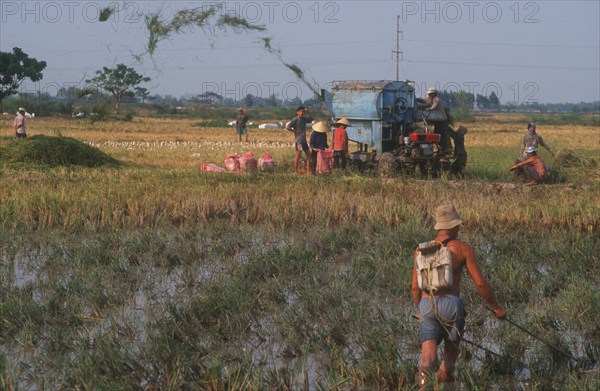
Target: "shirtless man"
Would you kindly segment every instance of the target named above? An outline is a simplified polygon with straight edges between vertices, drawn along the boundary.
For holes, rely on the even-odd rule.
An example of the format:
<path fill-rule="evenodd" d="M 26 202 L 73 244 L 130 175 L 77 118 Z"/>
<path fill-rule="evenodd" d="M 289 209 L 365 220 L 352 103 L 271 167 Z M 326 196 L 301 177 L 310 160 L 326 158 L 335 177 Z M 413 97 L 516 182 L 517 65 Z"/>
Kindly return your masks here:
<path fill-rule="evenodd" d="M 490 286 L 484 277 L 476 261 L 473 248 L 468 244 L 457 239 L 460 228 L 463 221 L 452 204 L 439 206 L 436 210 L 436 223 L 434 229 L 438 232 L 435 240 L 446 245 L 452 254 L 453 283 L 450 288 L 432 294 L 420 288 L 418 284 L 418 273 L 416 265 L 413 269 L 411 291 L 413 300 L 418 309 L 419 329 L 422 346 L 422 352 L 419 364 L 419 384 L 423 387 L 427 384 L 430 372 L 436 364 L 437 358 L 437 346 L 444 339 L 444 352 L 443 359 L 437 372 L 438 381 L 447 382 L 451 380 L 459 350 L 459 346 L 465 323 L 465 310 L 459 295 L 462 274 L 465 268 L 474 281 L 478 292 L 488 303 L 498 319 L 505 319 L 506 311 L 496 300 Z M 417 254 L 415 250 L 415 260 Z"/>

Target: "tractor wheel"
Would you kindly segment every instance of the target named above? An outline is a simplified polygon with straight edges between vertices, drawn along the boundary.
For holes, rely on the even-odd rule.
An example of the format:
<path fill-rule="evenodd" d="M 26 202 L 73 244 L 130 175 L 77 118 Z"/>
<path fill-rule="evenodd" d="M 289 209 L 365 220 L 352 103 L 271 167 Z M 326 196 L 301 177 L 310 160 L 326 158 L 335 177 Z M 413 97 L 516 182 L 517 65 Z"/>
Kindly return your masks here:
<path fill-rule="evenodd" d="M 383 177 L 387 177 L 387 178 L 395 176 L 398 172 L 399 165 L 397 159 L 393 154 L 387 152 L 383 153 L 378 163 L 378 172 L 379 176 Z"/>

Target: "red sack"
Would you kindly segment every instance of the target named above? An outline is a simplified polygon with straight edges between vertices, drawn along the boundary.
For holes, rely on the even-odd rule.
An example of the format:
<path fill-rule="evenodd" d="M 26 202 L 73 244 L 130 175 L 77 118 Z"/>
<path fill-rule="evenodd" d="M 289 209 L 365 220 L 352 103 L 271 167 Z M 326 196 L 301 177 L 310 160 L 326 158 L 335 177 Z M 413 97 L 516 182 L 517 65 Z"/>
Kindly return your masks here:
<path fill-rule="evenodd" d="M 247 158 L 243 157 L 239 159 L 240 168 L 240 172 L 244 172 L 253 173 L 256 171 L 257 167 L 257 159 L 253 157 L 251 158 Z"/>
<path fill-rule="evenodd" d="M 225 166 L 225 168 L 229 171 L 233 172 L 235 171 L 239 171 L 240 167 L 239 156 L 237 153 L 233 155 L 227 155 L 226 159 L 224 160 Z"/>
<path fill-rule="evenodd" d="M 274 172 L 274 168 L 275 162 L 272 160 L 271 155 L 269 152 L 265 152 L 265 153 L 264 157 L 258 159 L 258 168 L 259 170 L 267 172 L 272 173 Z"/>
<path fill-rule="evenodd" d="M 240 172 L 244 172 L 253 173 L 256 171 L 257 167 L 257 159 L 253 156 L 252 152 L 246 152 L 243 156 L 239 158 L 239 166 Z"/>
<path fill-rule="evenodd" d="M 331 173 L 333 162 L 333 150 L 317 150 L 317 155 L 316 172 L 319 174 L 327 174 Z"/>

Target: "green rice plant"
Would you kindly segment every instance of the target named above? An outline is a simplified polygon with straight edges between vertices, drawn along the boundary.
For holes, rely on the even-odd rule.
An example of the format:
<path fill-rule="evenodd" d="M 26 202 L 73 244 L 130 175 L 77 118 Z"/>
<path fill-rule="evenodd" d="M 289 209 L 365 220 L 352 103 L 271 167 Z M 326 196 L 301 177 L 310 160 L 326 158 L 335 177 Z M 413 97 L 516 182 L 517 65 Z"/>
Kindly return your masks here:
<path fill-rule="evenodd" d="M 116 231 L 105 237 L 99 236 L 94 240 L 110 249 L 96 261 L 82 262 L 91 246 L 65 242 L 55 248 L 55 259 L 59 259 L 61 245 L 69 253 L 76 267 L 103 267 L 112 263 L 108 259 L 129 259 L 128 252 L 135 252 L 149 246 L 155 248 L 145 249 L 149 261 L 162 253 L 161 244 L 168 236 L 180 253 L 189 253 L 188 247 L 208 246 L 199 254 L 211 254 L 211 248 L 219 248 L 218 238 L 227 237 L 232 242 L 216 253 L 215 261 L 224 256 L 229 258 L 229 266 L 213 270 L 223 276 L 199 282 L 172 295 L 201 294 L 194 300 L 164 302 L 165 313 L 155 312 L 159 320 L 150 323 L 149 337 L 143 347 L 144 357 L 154 357 L 156 375 L 145 374 L 148 384 L 176 385 L 191 384 L 228 384 L 227 376 L 210 374 L 215 360 L 224 364 L 220 373 L 236 373 L 234 361 L 227 351 L 245 335 L 244 325 L 250 325 L 250 329 L 270 341 L 281 341 L 282 351 L 298 357 L 322 348 L 341 365 L 320 364 L 327 370 L 324 377 L 310 377 L 311 384 L 325 386 L 350 379 L 348 384 L 369 384 L 379 371 L 386 374 L 386 382 L 404 381 L 411 385 L 416 366 L 411 351 L 401 350 L 403 334 L 415 332 L 416 326 L 410 323 L 405 326 L 401 319 L 412 306 L 407 292 L 404 299 L 398 297 L 398 309 L 383 307 L 375 303 L 386 301 L 389 307 L 393 283 L 381 283 L 386 281 L 374 266 L 379 262 L 391 271 L 399 250 L 386 249 L 385 242 L 393 238 L 397 228 L 381 226 L 371 231 L 378 240 L 357 240 L 358 248 L 378 255 L 364 260 L 370 265 L 372 284 L 363 286 L 354 283 L 353 264 L 334 257 L 335 241 L 347 242 L 353 230 L 346 227 L 325 237 L 320 229 L 308 231 L 304 240 L 271 241 L 256 240 L 258 230 L 265 239 L 273 234 L 273 226 L 249 230 L 235 226 L 222 225 L 206 229 L 202 234 L 168 229 L 162 233 L 143 232 L 127 237 Z M 48 350 L 58 357 L 65 353 L 58 346 L 72 346 L 76 338 L 68 337 L 69 332 L 81 328 L 84 324 L 67 320 L 52 321 L 47 324 L 69 325 L 62 334 L 48 333 L 44 340 L 52 341 Z M 355 354 L 366 346 L 374 346 L 368 351 L 377 352 L 375 340 L 384 340 L 379 349 L 393 349 L 403 354 L 392 363 L 386 354 L 364 356 Z M 125 303 L 106 296 L 110 304 L 99 307 L 104 317 L 112 318 L 112 307 L 122 307 Z M 67 286 L 71 296 L 87 297 L 80 288 L 86 284 L 75 280 Z M 151 267 L 166 270 L 192 267 L 193 262 L 185 261 L 173 265 L 158 263 Z M 267 311 L 274 311 L 272 324 L 266 327 L 256 322 L 257 317 L 266 316 Z M 255 376 L 245 372 L 232 382 L 239 385 L 240 379 L 255 379 L 253 384 L 259 384 Z M 68 306 L 72 312 L 85 307 L 89 298 Z M 291 366 L 296 384 L 304 384 L 296 366 Z M 528 240 L 520 240 L 517 234 L 510 243 L 529 247 Z M 106 277 L 114 281 L 123 279 L 116 269 Z M 526 338 L 519 337 L 514 346 L 527 346 Z M 555 245 L 548 251 L 561 253 L 568 250 Z M 145 263 L 130 263 L 128 268 L 145 268 Z M 265 250 L 265 243 L 278 243 L 282 246 Z M 503 344 L 503 327 L 498 332 L 498 343 Z M 202 255 L 204 265 L 214 261 L 207 255 Z M 520 363 L 504 372 L 519 371 Z M 524 364 L 537 368 L 535 359 Z M 350 255 L 354 246 L 342 246 Z M 308 252 L 304 247 L 308 242 L 314 250 Z M 214 290 L 215 286 L 229 293 L 223 294 Z M 90 279 L 103 281 L 92 273 Z M 546 250 L 535 250 L 543 257 Z M 235 255 L 246 251 L 244 258 Z M 365 224 L 362 229 L 374 229 Z M 521 263 L 526 266 L 529 256 Z M 358 268 L 356 275 L 364 273 Z M 488 380 L 495 384 L 500 380 Z M 258 367 L 249 371 L 260 371 Z"/>
<path fill-rule="evenodd" d="M 61 387 L 71 389 L 81 388 L 88 389 L 103 389 L 128 388 L 135 384 L 140 384 L 145 374 L 145 369 L 141 367 L 133 354 L 127 350 L 122 341 L 116 340 L 116 336 L 106 335 L 95 339 L 92 346 L 86 346 L 77 353 L 68 364 L 71 369 L 64 378 L 57 382 Z"/>
<path fill-rule="evenodd" d="M 499 376 L 514 377 L 518 377 L 526 366 L 525 360 L 527 347 L 523 339 L 523 335 L 519 335 L 513 332 L 504 332 L 497 340 L 501 340 L 500 351 L 498 355 L 485 354 L 482 362 L 481 375 L 484 378 L 495 378 Z"/>
<path fill-rule="evenodd" d="M 588 328 L 589 323 L 599 315 L 597 307 L 600 297 L 589 281 L 582 281 L 575 276 L 571 279 L 569 279 L 564 289 L 559 293 L 555 299 L 550 302 L 547 308 L 548 314 L 554 317 L 561 320 L 560 327 L 560 335 L 565 339 L 556 345 L 566 352 L 572 352 L 578 366 L 588 370 L 599 357 L 597 349 L 593 349 L 589 344 L 583 342 L 597 339 L 599 336 L 599 332 L 598 328 Z"/>
<path fill-rule="evenodd" d="M 345 389 L 351 387 L 356 387 L 356 385 L 352 383 L 357 381 L 353 376 L 351 368 L 348 368 L 347 364 L 350 358 L 344 350 L 330 349 L 325 357 L 322 357 L 320 361 L 320 367 L 315 376 L 313 388 L 319 390 L 332 390 Z M 310 389 L 310 383 L 305 380 L 304 389 Z"/>
<path fill-rule="evenodd" d="M 198 332 L 190 333 L 190 331 L 198 331 L 190 327 L 187 332 L 182 329 L 182 324 L 176 315 L 169 318 L 156 318 L 148 332 L 148 337 L 142 351 L 146 358 L 149 371 L 145 380 L 151 388 L 170 389 L 177 389 L 190 381 L 198 382 L 215 376 L 207 376 L 215 370 L 210 368 L 209 355 L 211 351 L 211 344 L 203 339 L 203 334 Z M 174 313 L 176 309 L 172 308 L 170 313 Z M 213 350 L 217 349 L 216 345 Z M 217 354 L 216 350 L 213 354 Z"/>
<path fill-rule="evenodd" d="M 8 291 L 3 297 L 0 307 L 0 315 L 3 325 L 1 332 L 2 337 L 7 339 L 14 338 L 18 340 L 25 341 L 24 346 L 30 346 L 33 341 L 34 343 L 37 330 L 47 321 L 47 313 L 45 307 L 32 300 L 31 296 L 23 298 L 19 293 L 26 293 L 28 289 L 17 289 Z"/>
<path fill-rule="evenodd" d="M 264 384 L 270 389 L 274 390 L 278 390 L 284 391 L 296 389 L 296 385 L 299 384 L 298 374 L 291 370 L 286 367 L 280 367 L 282 368 L 277 368 L 267 371 L 264 376 Z"/>
<path fill-rule="evenodd" d="M 590 391 L 597 390 L 600 385 L 600 380 L 598 376 L 598 372 L 596 368 L 596 370 L 584 371 L 574 374 L 570 374 L 564 386 L 568 389 L 580 391 Z"/>
<path fill-rule="evenodd" d="M 497 376 L 491 377 L 483 371 L 477 371 L 470 368 L 459 363 L 457 367 L 457 382 L 462 385 L 463 388 L 476 391 L 482 391 L 492 389 L 502 391 L 509 391 L 517 389 L 522 389 L 520 382 L 512 376 Z M 457 386 L 449 385 L 445 389 L 453 389 Z"/>
<path fill-rule="evenodd" d="M 192 384 L 192 387 L 200 387 L 206 390 L 213 390 L 217 391 L 222 390 L 261 390 L 266 386 L 263 379 L 255 373 L 255 369 L 251 367 L 247 368 L 243 365 L 229 370 L 228 369 L 226 376 L 219 377 L 219 376 L 210 377 L 196 384 Z M 277 388 L 268 387 L 275 390 Z"/>
<path fill-rule="evenodd" d="M 15 391 L 19 389 L 18 384 L 15 384 L 13 379 L 12 370 L 10 367 L 9 358 L 8 360 L 6 356 L 3 351 L 0 355 L 0 389 L 8 391 Z"/>

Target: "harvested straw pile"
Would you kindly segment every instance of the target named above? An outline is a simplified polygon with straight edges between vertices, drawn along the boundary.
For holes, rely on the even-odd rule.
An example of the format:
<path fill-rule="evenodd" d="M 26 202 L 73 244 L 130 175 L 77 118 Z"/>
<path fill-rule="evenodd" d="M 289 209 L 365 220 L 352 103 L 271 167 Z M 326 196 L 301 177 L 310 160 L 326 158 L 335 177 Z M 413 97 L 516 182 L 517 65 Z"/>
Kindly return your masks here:
<path fill-rule="evenodd" d="M 600 180 L 600 168 L 597 159 L 590 157 L 586 157 L 571 150 L 561 150 L 555 160 L 553 169 L 561 174 L 561 176 L 574 177 L 583 178 L 581 177 L 586 177 L 593 181 L 597 181 Z"/>
<path fill-rule="evenodd" d="M 121 164 L 119 161 L 113 158 L 94 147 L 90 146 L 70 137 L 53 137 L 42 135 L 36 135 L 28 138 L 16 140 L 10 142 L 0 149 L 0 163 L 9 164 L 14 163 L 37 164 L 53 167 L 75 165 L 88 167 L 111 166 L 117 166 Z"/>

